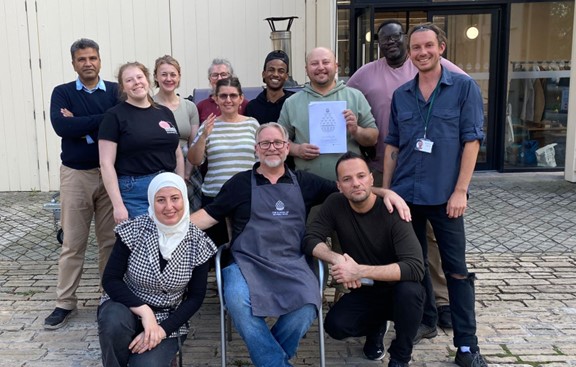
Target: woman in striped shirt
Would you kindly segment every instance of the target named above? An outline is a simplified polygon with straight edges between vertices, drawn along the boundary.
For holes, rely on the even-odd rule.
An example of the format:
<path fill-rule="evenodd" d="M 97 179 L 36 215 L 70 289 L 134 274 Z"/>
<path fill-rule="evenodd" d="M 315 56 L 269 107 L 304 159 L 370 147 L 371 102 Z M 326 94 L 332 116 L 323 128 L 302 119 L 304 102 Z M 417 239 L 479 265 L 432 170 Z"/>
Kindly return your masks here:
<path fill-rule="evenodd" d="M 202 202 L 203 207 L 212 202 L 224 183 L 231 177 L 237 173 L 251 169 L 256 160 L 255 155 L 255 133 L 259 126 L 258 120 L 239 114 L 238 110 L 244 99 L 241 86 L 237 77 L 225 78 L 217 82 L 213 97 L 222 114 L 217 117 L 212 114 L 202 124 L 188 152 L 188 160 L 194 165 L 201 165 L 206 158 L 208 162 L 208 168 L 202 188 L 203 197 Z M 213 228 L 208 233 L 214 242 L 219 245 L 228 241 L 227 231 L 224 224 L 223 228 Z"/>

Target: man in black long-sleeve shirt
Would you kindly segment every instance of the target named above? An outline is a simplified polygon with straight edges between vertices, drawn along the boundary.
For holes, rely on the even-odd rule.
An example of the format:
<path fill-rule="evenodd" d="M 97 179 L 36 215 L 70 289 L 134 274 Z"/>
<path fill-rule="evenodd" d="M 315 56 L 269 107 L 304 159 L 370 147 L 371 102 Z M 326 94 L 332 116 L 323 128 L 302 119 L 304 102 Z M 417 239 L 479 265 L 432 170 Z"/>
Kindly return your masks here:
<path fill-rule="evenodd" d="M 115 241 L 113 212 L 113 208 L 100 176 L 98 145 L 98 130 L 105 111 L 118 103 L 118 89 L 116 83 L 105 81 L 99 77 L 101 62 L 98 43 L 88 39 L 80 39 L 71 45 L 72 64 L 78 75 L 77 80 L 55 87 L 51 97 L 50 117 L 55 133 L 63 139 L 61 143 L 60 194 L 62 215 L 61 220 L 64 235 L 62 248 L 58 264 L 58 282 L 56 290 L 56 309 L 45 319 L 44 326 L 47 330 L 63 327 L 77 306 L 76 291 L 80 281 L 91 223 L 93 216 L 95 221 L 95 233 L 99 248 L 99 270 L 102 274 Z"/>
<path fill-rule="evenodd" d="M 389 349 L 390 357 L 389 367 L 407 366 L 410 361 L 414 338 L 421 320 L 424 297 L 424 290 L 420 283 L 424 272 L 423 260 L 421 248 L 410 223 L 403 221 L 396 211 L 389 212 L 381 199 L 372 193 L 373 178 L 364 159 L 355 153 L 348 152 L 339 159 L 336 165 L 337 182 L 340 193 L 332 194 L 324 203 L 317 217 L 309 224 L 303 245 L 305 252 L 332 264 L 332 274 L 336 281 L 353 290 L 341 298 L 327 314 L 325 322 L 327 334 L 338 340 L 348 337 L 366 336 L 364 353 L 368 359 L 379 360 L 385 356 L 383 342 L 388 320 L 394 321 L 396 336 Z M 334 231 L 338 232 L 343 254 L 331 251 L 323 240 Z M 371 282 L 374 286 L 362 286 Z"/>

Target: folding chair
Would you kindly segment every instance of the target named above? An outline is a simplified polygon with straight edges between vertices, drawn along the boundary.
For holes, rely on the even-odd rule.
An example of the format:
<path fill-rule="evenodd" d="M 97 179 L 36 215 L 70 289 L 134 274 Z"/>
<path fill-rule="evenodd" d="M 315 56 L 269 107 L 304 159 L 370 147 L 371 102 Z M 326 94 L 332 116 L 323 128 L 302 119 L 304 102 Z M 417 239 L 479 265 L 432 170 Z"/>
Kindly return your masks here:
<path fill-rule="evenodd" d="M 232 330 L 231 319 L 228 315 L 223 296 L 223 282 L 221 272 L 221 261 L 222 251 L 229 249 L 229 244 L 224 244 L 218 248 L 215 260 L 215 266 L 217 286 L 220 303 L 220 323 L 221 345 L 221 366 L 226 367 L 226 343 L 232 339 Z M 320 367 L 325 367 L 325 349 L 324 336 L 323 313 L 322 303 L 321 301 L 318 316 L 319 338 L 320 360 Z M 318 272 L 320 299 L 322 300 L 323 295 L 324 273 L 324 267 L 322 261 L 318 259 Z"/>

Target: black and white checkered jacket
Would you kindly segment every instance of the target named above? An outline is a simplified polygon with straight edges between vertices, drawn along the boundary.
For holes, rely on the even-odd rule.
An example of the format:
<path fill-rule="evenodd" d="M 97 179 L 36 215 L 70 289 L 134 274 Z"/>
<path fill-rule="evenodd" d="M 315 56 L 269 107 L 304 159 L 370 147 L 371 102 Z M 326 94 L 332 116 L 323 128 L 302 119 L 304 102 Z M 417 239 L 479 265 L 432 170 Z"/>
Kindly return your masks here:
<path fill-rule="evenodd" d="M 217 251 L 215 245 L 205 233 L 191 223 L 188 233 L 173 253 L 162 272 L 160 267 L 158 235 L 156 226 L 151 218 L 147 215 L 142 215 L 132 220 L 122 223 L 116 227 L 116 232 L 131 251 L 124 280 L 130 290 L 141 300 L 153 309 L 158 323 L 168 318 L 170 312 L 176 309 L 181 302 L 195 267 L 204 263 Z M 187 334 L 188 328 L 186 323 L 168 337 L 174 337 Z M 100 303 L 110 299 L 105 293 Z"/>

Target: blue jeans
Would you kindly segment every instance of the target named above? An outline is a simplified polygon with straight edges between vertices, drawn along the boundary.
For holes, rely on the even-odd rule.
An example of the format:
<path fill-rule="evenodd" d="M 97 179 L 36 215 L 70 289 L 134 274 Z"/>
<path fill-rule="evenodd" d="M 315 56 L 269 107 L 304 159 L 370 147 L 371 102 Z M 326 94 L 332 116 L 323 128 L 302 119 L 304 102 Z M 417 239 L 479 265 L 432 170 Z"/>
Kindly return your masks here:
<path fill-rule="evenodd" d="M 141 322 L 137 316 L 131 312 L 129 308 L 120 303 L 109 300 L 99 306 L 97 315 L 99 339 L 101 348 L 103 367 L 124 367 L 130 365 L 130 367 L 144 367 L 148 366 L 169 367 L 179 349 L 179 343 L 178 338 L 166 338 L 157 346 L 151 350 L 140 354 L 134 354 L 127 348 L 131 342 L 143 329 Z M 180 338 L 180 345 L 183 343 L 187 336 L 183 334 Z"/>
<path fill-rule="evenodd" d="M 288 362 L 296 353 L 299 342 L 306 333 L 312 323 L 317 316 L 317 309 L 315 305 L 307 304 L 296 310 L 279 317 L 272 329 L 268 328 L 264 317 L 257 317 L 252 315 L 250 297 L 248 285 L 237 264 L 233 263 L 222 270 L 224 285 L 224 297 L 226 306 L 236 329 L 246 344 L 253 363 L 256 367 L 288 367 L 292 365 Z"/>
<path fill-rule="evenodd" d="M 128 212 L 129 218 L 134 218 L 140 215 L 148 213 L 149 204 L 147 194 L 148 187 L 153 178 L 160 172 L 143 176 L 119 176 L 118 179 L 119 188 L 122 200 Z"/>
<path fill-rule="evenodd" d="M 423 284 L 426 290 L 426 296 L 422 323 L 431 326 L 435 326 L 438 318 L 427 257 L 426 219 L 431 224 L 436 237 L 441 258 L 442 266 L 447 282 L 454 334 L 453 342 L 455 347 L 470 346 L 473 351 L 477 350 L 477 346 L 475 310 L 475 297 L 474 284 L 475 274 L 468 272 L 466 262 L 466 243 L 463 216 L 456 218 L 448 218 L 446 211 L 446 204 L 431 206 L 409 204 L 412 216 L 412 222 L 414 230 L 421 244 L 425 262 L 425 273 Z M 455 278 L 453 275 L 464 277 L 464 279 Z"/>

